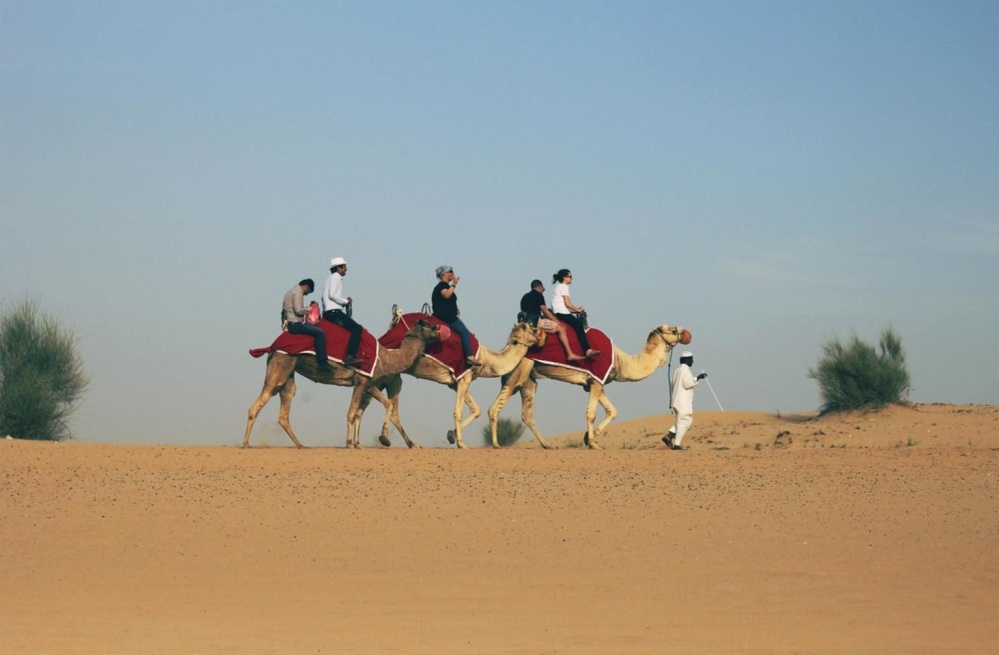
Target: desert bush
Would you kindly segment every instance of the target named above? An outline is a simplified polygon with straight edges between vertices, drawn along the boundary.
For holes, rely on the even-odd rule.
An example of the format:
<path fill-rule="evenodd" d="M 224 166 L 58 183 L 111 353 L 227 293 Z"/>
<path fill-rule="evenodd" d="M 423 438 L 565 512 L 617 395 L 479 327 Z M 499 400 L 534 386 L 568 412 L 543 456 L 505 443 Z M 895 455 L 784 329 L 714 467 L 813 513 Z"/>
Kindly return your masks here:
<path fill-rule="evenodd" d="M 68 424 L 69 417 L 87 384 L 82 358 L 78 355 L 74 336 L 62 328 L 55 319 L 39 312 L 37 305 L 30 300 L 26 300 L 0 315 L 0 435 L 10 435 L 17 438 L 43 440 L 63 440 L 71 436 Z"/>
<path fill-rule="evenodd" d="M 504 447 L 510 446 L 516 443 L 522 435 L 526 426 L 521 421 L 502 417 L 497 421 L 497 441 L 499 446 Z M 484 441 L 487 446 L 492 446 L 491 426 L 487 425 L 483 427 L 482 433 Z"/>
<path fill-rule="evenodd" d="M 883 331 L 878 350 L 854 336 L 846 346 L 834 337 L 823 347 L 824 355 L 814 369 L 809 370 L 808 376 L 818 381 L 823 402 L 821 413 L 858 409 L 883 407 L 889 404 L 906 402 L 910 386 L 910 376 L 906 365 L 904 352 L 899 336 L 889 327 Z"/>

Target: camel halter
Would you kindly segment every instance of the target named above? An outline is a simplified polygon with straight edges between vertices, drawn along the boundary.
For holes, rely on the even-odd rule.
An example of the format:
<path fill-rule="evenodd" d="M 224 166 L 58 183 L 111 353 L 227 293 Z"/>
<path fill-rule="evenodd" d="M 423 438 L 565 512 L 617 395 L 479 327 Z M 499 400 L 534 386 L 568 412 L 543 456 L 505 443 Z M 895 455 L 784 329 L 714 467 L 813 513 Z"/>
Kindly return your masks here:
<path fill-rule="evenodd" d="M 530 345 L 525 343 L 524 342 L 519 340 L 515 337 L 514 336 L 511 340 L 511 345 L 527 345 L 530 349 Z M 535 332 L 535 336 L 537 340 L 538 335 L 537 333 L 538 329 L 534 327 Z"/>

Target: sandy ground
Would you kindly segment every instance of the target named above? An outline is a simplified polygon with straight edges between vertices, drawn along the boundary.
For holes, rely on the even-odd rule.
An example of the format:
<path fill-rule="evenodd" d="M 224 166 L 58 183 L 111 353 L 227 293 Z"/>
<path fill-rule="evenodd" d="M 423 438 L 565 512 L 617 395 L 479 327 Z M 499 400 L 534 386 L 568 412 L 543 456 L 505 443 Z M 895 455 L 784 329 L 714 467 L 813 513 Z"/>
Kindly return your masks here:
<path fill-rule="evenodd" d="M 561 449 L 544 452 L 532 441 L 504 450 L 391 449 L 174 447 L 0 441 L 0 653 L 80 654 L 211 653 L 566 653 L 750 653 L 999 653 L 999 406 L 921 405 L 878 412 L 821 418 L 734 412 L 698 412 L 685 452 L 665 451 L 659 440 L 669 421 L 665 415 L 616 424 L 603 439 L 604 452 L 579 448 L 580 434 L 553 439 Z"/>

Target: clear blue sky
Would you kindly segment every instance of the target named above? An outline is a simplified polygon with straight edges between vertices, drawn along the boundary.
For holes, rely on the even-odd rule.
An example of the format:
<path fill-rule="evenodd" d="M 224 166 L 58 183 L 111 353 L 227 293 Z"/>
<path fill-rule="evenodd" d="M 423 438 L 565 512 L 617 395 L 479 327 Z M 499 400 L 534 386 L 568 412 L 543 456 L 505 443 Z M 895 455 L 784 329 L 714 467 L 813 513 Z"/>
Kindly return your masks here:
<path fill-rule="evenodd" d="M 5 0 L 0 6 L 0 306 L 31 297 L 75 332 L 93 382 L 71 425 L 78 440 L 105 442 L 235 444 L 242 439 L 246 409 L 260 391 L 265 365 L 246 353 L 276 338 L 281 297 L 301 277 L 324 283 L 329 258 L 342 255 L 351 263 L 345 290 L 355 298 L 355 318 L 380 336 L 394 302 L 414 311 L 431 295 L 436 265 L 449 263 L 463 279 L 458 293 L 464 320 L 487 347 L 502 346 L 530 280 L 568 266 L 576 273 L 572 296 L 625 352 L 638 352 L 649 330 L 663 323 L 690 328 L 693 350 L 725 409 L 792 412 L 819 408 L 818 386 L 806 376 L 831 336 L 875 342 L 889 324 L 903 337 L 917 402 L 999 404 L 999 2 L 877 2 L 257 2 L 67 2 Z M 343 445 L 348 391 L 301 381 L 292 416 L 298 435 L 307 445 Z M 426 446 L 444 445 L 453 394 L 442 385 L 406 378 L 401 413 L 410 435 Z M 536 416 L 543 433 L 555 434 L 583 428 L 584 393 L 549 381 L 541 386 Z M 623 420 L 666 412 L 666 369 L 641 382 L 608 387 Z M 256 436 L 283 446 L 274 399 L 258 421 Z M 499 382 L 482 379 L 471 388 L 483 408 L 493 400 Z M 369 411 L 361 438 L 370 442 L 383 416 L 378 406 Z M 695 408 L 718 409 L 709 391 L 702 387 Z M 504 415 L 519 415 L 516 399 Z"/>

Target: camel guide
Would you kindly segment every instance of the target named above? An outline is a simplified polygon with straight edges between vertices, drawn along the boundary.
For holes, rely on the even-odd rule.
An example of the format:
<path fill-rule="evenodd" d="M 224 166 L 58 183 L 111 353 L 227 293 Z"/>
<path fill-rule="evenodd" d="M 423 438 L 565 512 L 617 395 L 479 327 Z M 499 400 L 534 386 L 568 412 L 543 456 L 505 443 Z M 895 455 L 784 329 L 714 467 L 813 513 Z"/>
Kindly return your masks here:
<path fill-rule="evenodd" d="M 707 373 L 703 372 L 694 377 L 690 368 L 694 360 L 692 352 L 684 351 L 681 355 L 680 361 L 681 365 L 673 375 L 672 381 L 671 406 L 675 419 L 674 424 L 663 438 L 663 442 L 672 450 L 687 450 L 681 445 L 684 436 L 692 424 L 694 390 L 701 380 L 707 378 Z"/>

